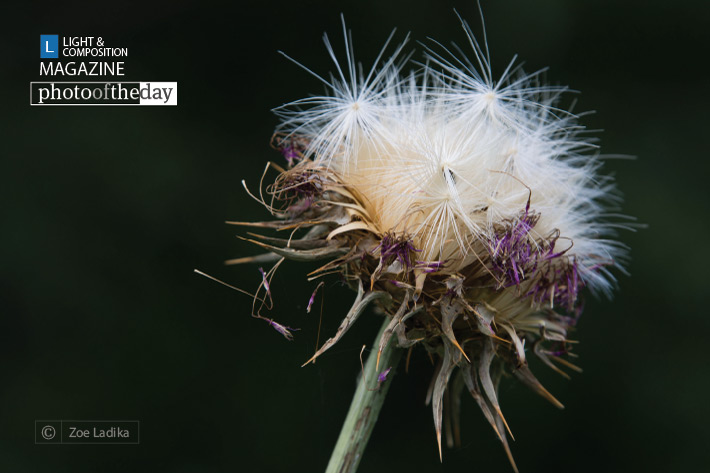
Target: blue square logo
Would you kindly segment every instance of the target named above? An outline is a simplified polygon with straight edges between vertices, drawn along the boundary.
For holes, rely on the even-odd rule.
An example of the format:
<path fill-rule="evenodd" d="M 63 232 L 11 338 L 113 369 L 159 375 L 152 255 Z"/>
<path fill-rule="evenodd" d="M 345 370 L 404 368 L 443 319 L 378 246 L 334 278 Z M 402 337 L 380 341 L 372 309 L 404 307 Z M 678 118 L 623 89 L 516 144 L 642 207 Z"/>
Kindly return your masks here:
<path fill-rule="evenodd" d="M 40 58 L 58 58 L 58 35 L 40 35 Z"/>

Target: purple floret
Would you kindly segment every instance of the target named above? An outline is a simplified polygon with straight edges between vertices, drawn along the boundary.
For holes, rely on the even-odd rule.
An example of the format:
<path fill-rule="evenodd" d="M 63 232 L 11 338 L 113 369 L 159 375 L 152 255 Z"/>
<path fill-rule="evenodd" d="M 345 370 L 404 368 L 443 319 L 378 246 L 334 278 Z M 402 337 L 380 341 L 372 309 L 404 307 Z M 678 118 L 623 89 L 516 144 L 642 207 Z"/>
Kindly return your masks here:
<path fill-rule="evenodd" d="M 378 375 L 378 384 L 380 384 L 386 381 L 388 375 L 391 370 L 391 366 L 383 371 Z"/>
<path fill-rule="evenodd" d="M 284 138 L 275 137 L 277 141 L 276 147 L 277 147 L 287 161 L 290 167 L 303 159 L 303 154 L 307 146 L 307 141 L 304 139 L 295 135 L 291 135 Z"/>
<path fill-rule="evenodd" d="M 528 204 L 525 210 L 513 225 L 494 235 L 490 243 L 491 258 L 494 270 L 501 276 L 501 287 L 519 286 L 528 273 L 534 272 L 541 257 L 541 248 L 531 240 L 530 233 L 539 219 L 539 214 L 530 213 Z"/>
<path fill-rule="evenodd" d="M 298 329 L 282 325 L 274 321 L 273 319 L 269 319 L 262 317 L 262 319 L 266 321 L 270 325 L 278 332 L 286 338 L 287 340 L 292 341 L 293 339 L 293 334 L 290 332 L 300 330 Z"/>
<path fill-rule="evenodd" d="M 300 157 L 293 147 L 289 145 L 283 145 L 280 150 L 282 154 L 287 161 L 289 165 L 293 165 Z"/>
<path fill-rule="evenodd" d="M 579 292 L 585 284 L 579 275 L 578 261 L 573 257 L 564 256 L 569 248 L 561 251 L 555 249 L 559 237 L 559 232 L 554 232 L 545 239 L 541 238 L 536 241 L 531 236 L 532 231 L 539 220 L 540 214 L 531 211 L 529 202 L 525 209 L 515 221 L 503 230 L 495 233 L 489 244 L 493 272 L 498 278 L 500 289 L 515 286 L 519 287 L 523 281 L 535 280 L 525 296 L 530 297 L 537 303 L 549 302 L 553 305 L 561 306 L 570 311 L 574 311 Z"/>
<path fill-rule="evenodd" d="M 445 263 L 445 261 L 417 261 L 417 268 L 422 270 L 426 273 L 433 273 L 441 270 Z"/>
<path fill-rule="evenodd" d="M 579 276 L 578 264 L 575 258 L 570 261 L 564 261 L 562 265 L 551 265 L 545 270 L 540 272 L 541 274 L 539 278 L 533 285 L 530 290 L 526 295 L 532 297 L 535 302 L 540 303 L 548 301 L 555 305 L 560 306 L 571 312 L 575 310 L 579 292 L 584 286 L 584 282 Z"/>
<path fill-rule="evenodd" d="M 411 257 L 411 253 L 421 251 L 414 247 L 411 240 L 405 237 L 398 237 L 387 232 L 382 238 L 380 244 L 375 250 L 379 250 L 380 257 L 384 265 L 388 265 L 395 261 L 399 262 L 405 270 L 410 270 L 413 266 Z"/>

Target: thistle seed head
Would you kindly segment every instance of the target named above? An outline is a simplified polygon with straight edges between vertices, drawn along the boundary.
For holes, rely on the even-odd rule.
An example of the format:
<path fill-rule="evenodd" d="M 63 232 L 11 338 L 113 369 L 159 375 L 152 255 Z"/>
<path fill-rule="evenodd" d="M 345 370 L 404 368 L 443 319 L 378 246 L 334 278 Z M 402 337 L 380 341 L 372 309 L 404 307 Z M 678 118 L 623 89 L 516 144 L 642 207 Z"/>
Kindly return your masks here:
<path fill-rule="evenodd" d="M 416 63 L 403 53 L 406 40 L 386 59 L 389 41 L 367 73 L 355 62 L 349 33 L 344 30 L 346 60 L 341 65 L 327 36 L 324 41 L 337 71 L 326 79 L 306 69 L 325 85 L 327 94 L 293 101 L 274 110 L 282 118 L 273 142 L 287 161 L 267 190 L 268 198 L 260 198 L 276 220 L 253 225 L 295 232 L 289 239 L 264 238 L 255 242 L 277 257 L 298 260 L 324 260 L 323 266 L 308 275 L 313 279 L 339 272 L 359 293 L 336 334 L 318 349 L 311 362 L 339 340 L 370 302 L 377 304 L 391 321 L 380 342 L 380 352 L 394 335 L 400 347 L 423 346 L 438 362 L 428 397 L 432 405 L 440 449 L 444 393 L 451 379 L 455 396 L 465 387 L 478 404 L 512 460 L 506 437 L 511 432 L 499 406 L 497 387 L 503 375 L 513 375 L 558 407 L 563 407 L 530 372 L 527 361 L 530 351 L 555 370 L 578 368 L 567 360 L 572 349 L 567 336 L 580 314 L 582 288 L 607 293 L 615 281 L 609 270 L 625 254 L 621 245 L 610 238 L 614 225 L 605 221 L 608 206 L 616 200 L 612 180 L 600 174 L 596 145 L 584 138 L 577 116 L 558 107 L 559 97 L 567 89 L 541 84 L 541 72 L 526 74 L 513 59 L 497 80 L 492 72 L 487 43 L 481 46 L 462 20 L 469 47 L 468 58 L 457 47 L 453 53 L 434 41 L 424 48 L 424 59 Z"/>

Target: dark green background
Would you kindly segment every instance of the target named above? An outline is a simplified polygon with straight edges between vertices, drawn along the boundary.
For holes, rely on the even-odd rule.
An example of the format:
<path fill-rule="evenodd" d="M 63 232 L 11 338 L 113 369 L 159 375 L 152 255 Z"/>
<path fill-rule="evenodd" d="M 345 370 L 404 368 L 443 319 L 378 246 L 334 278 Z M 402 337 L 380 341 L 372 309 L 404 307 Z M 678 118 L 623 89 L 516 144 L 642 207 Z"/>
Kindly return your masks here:
<path fill-rule="evenodd" d="M 260 277 L 255 267 L 223 267 L 222 260 L 256 252 L 235 238 L 238 229 L 222 224 L 227 219 L 259 219 L 268 216 L 240 187 L 242 178 L 255 186 L 267 159 L 281 159 L 268 145 L 276 120 L 270 108 L 321 90 L 318 83 L 276 53 L 280 48 L 321 74 L 332 69 L 320 39 L 324 30 L 340 45 L 340 12 L 353 30 L 357 57 L 369 66 L 393 27 L 418 39 L 465 42 L 452 6 L 480 30 L 475 2 L 413 1 L 184 3 L 114 4 L 27 3 L 3 7 L 1 114 L 0 231 L 0 472 L 318 472 L 324 469 L 354 388 L 360 345 L 370 343 L 380 323 L 371 313 L 314 366 L 299 367 L 314 351 L 319 316 L 304 311 L 313 286 L 305 281 L 306 267 L 287 263 L 274 279 L 275 319 L 301 329 L 289 343 L 261 321 L 250 318 L 250 299 L 192 273 L 196 267 L 243 288 L 255 289 Z M 576 110 L 598 110 L 583 123 L 599 132 L 603 152 L 638 156 L 636 160 L 611 159 L 605 166 L 625 195 L 624 211 L 649 228 L 619 237 L 631 247 L 630 277 L 618 273 L 620 289 L 612 300 L 589 301 L 575 337 L 585 372 L 568 381 L 537 365 L 538 376 L 568 408 L 560 412 L 511 380 L 502 385 L 502 405 L 517 440 L 512 448 L 522 472 L 684 472 L 705 470 L 710 416 L 707 343 L 708 191 L 708 70 L 710 4 L 704 1 L 483 1 L 494 68 L 499 74 L 516 52 L 530 71 L 549 66 L 548 80 L 580 90 Z M 398 373 L 361 466 L 362 472 L 437 471 L 510 472 L 505 455 L 472 401 L 463 403 L 463 448 L 445 451 L 443 464 L 439 463 L 430 408 L 423 403 L 432 368 L 422 351 L 416 351 L 409 374 Z M 29 81 L 39 79 L 38 34 L 103 36 L 115 46 L 128 46 L 127 80 L 179 82 L 179 107 L 29 107 Z M 33 420 L 44 419 L 140 419 L 142 429 L 140 446 L 34 446 Z M 353 295 L 335 283 L 328 284 L 322 337 L 332 334 Z"/>

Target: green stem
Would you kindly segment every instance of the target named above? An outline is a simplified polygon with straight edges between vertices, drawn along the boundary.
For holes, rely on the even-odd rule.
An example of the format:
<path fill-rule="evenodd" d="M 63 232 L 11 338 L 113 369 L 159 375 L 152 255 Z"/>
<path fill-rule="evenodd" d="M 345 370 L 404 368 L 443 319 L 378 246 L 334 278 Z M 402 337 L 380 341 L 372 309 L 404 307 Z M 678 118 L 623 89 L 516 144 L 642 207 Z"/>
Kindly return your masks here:
<path fill-rule="evenodd" d="M 380 357 L 379 369 L 376 367 L 379 342 L 390 320 L 386 317 L 364 366 L 364 371 L 360 378 L 345 421 L 327 467 L 326 473 L 355 473 L 375 424 L 389 388 L 396 367 L 404 351 L 396 346 L 392 339 L 383 350 Z M 378 375 L 389 368 L 393 369 L 384 382 L 378 382 Z"/>

